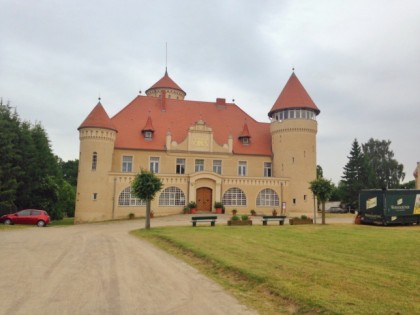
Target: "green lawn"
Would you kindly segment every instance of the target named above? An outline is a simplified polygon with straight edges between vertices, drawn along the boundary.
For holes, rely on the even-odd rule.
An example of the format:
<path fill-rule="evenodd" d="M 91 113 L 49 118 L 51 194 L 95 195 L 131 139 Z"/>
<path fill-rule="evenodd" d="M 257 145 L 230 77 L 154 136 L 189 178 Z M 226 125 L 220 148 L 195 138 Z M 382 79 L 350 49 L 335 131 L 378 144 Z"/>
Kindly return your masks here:
<path fill-rule="evenodd" d="M 220 225 L 215 227 L 169 227 L 135 231 L 134 234 L 150 241 L 180 257 L 223 285 L 244 303 L 264 314 L 281 314 L 285 313 L 312 314 L 317 313 L 330 314 L 420 314 L 420 227 L 383 227 L 348 225 L 326 225 L 229 227 Z"/>

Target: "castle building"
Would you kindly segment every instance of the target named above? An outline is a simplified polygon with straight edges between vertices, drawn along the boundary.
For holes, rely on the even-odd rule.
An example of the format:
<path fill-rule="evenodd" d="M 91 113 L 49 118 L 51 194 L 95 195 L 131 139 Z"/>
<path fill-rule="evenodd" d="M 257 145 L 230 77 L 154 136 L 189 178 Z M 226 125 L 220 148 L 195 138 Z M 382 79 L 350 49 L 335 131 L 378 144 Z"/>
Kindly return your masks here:
<path fill-rule="evenodd" d="M 223 202 L 227 213 L 236 208 L 238 213 L 249 214 L 252 208 L 258 213 L 269 214 L 275 208 L 278 213 L 293 214 L 313 214 L 314 200 L 308 184 L 316 178 L 316 144 L 317 124 L 316 117 L 320 111 L 293 72 L 268 114 L 270 122 L 258 122 L 236 105 L 220 97 L 213 102 L 186 100 L 186 92 L 172 80 L 166 71 L 163 77 L 148 89 L 145 96 L 139 94 L 130 103 L 110 119 L 100 101 L 93 109 L 79 127 L 80 149 L 75 221 L 77 223 L 127 218 L 131 213 L 137 217 L 145 215 L 145 203 L 134 196 L 131 191 L 131 182 L 141 169 L 153 171 L 165 184 L 152 202 L 152 209 L 156 215 L 178 214 L 191 201 L 195 201 L 199 212 L 214 212 L 214 202 Z"/>

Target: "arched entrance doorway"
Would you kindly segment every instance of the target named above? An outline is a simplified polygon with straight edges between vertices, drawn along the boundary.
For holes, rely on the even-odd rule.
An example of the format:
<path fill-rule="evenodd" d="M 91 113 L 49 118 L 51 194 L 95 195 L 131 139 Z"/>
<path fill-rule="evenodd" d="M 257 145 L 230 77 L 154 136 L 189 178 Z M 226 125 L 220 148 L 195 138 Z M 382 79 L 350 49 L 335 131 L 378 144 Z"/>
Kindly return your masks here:
<path fill-rule="evenodd" d="M 196 195 L 197 211 L 205 211 L 210 212 L 212 209 L 212 189 L 205 187 L 201 187 L 196 190 Z"/>

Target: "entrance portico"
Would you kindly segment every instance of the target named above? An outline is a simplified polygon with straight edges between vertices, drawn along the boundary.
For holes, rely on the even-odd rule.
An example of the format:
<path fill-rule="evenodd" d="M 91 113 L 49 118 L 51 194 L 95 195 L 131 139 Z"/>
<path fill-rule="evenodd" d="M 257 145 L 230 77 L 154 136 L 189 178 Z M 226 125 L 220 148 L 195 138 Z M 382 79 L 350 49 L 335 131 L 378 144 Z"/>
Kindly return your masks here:
<path fill-rule="evenodd" d="M 190 201 L 195 201 L 197 204 L 197 211 L 206 211 L 211 212 L 215 201 L 221 201 L 221 187 L 222 181 L 221 177 L 211 172 L 199 172 L 190 176 L 189 192 L 188 192 Z"/>

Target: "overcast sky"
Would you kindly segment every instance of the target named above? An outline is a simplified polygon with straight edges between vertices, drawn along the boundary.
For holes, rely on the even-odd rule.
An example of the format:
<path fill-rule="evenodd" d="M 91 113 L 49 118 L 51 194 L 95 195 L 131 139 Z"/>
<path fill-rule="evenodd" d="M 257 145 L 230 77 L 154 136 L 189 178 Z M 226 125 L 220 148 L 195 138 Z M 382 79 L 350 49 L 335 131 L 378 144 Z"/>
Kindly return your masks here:
<path fill-rule="evenodd" d="M 138 95 L 139 89 L 143 92 L 163 76 L 166 62 L 165 43 L 168 43 L 168 72 L 172 79 L 185 91 L 189 100 L 213 101 L 218 97 L 232 100 L 258 121 L 269 122 L 267 115 L 294 69 L 297 76 L 321 111 L 318 117 L 318 164 L 322 166 L 325 177 L 336 183 L 340 180 L 354 139 L 363 144 L 371 138 L 390 141 L 397 160 L 404 165 L 406 175 L 405 182 L 414 179 L 412 174 L 420 158 L 420 0 L 336 0 L 281 0 L 143 1 L 139 0 L 119 1 L 0 0 L 0 98 L 14 106 L 22 119 L 41 123 L 48 133 L 54 153 L 64 160 L 78 159 L 79 145 L 77 128 L 97 103 L 99 95 L 105 109 L 111 117 Z"/>

